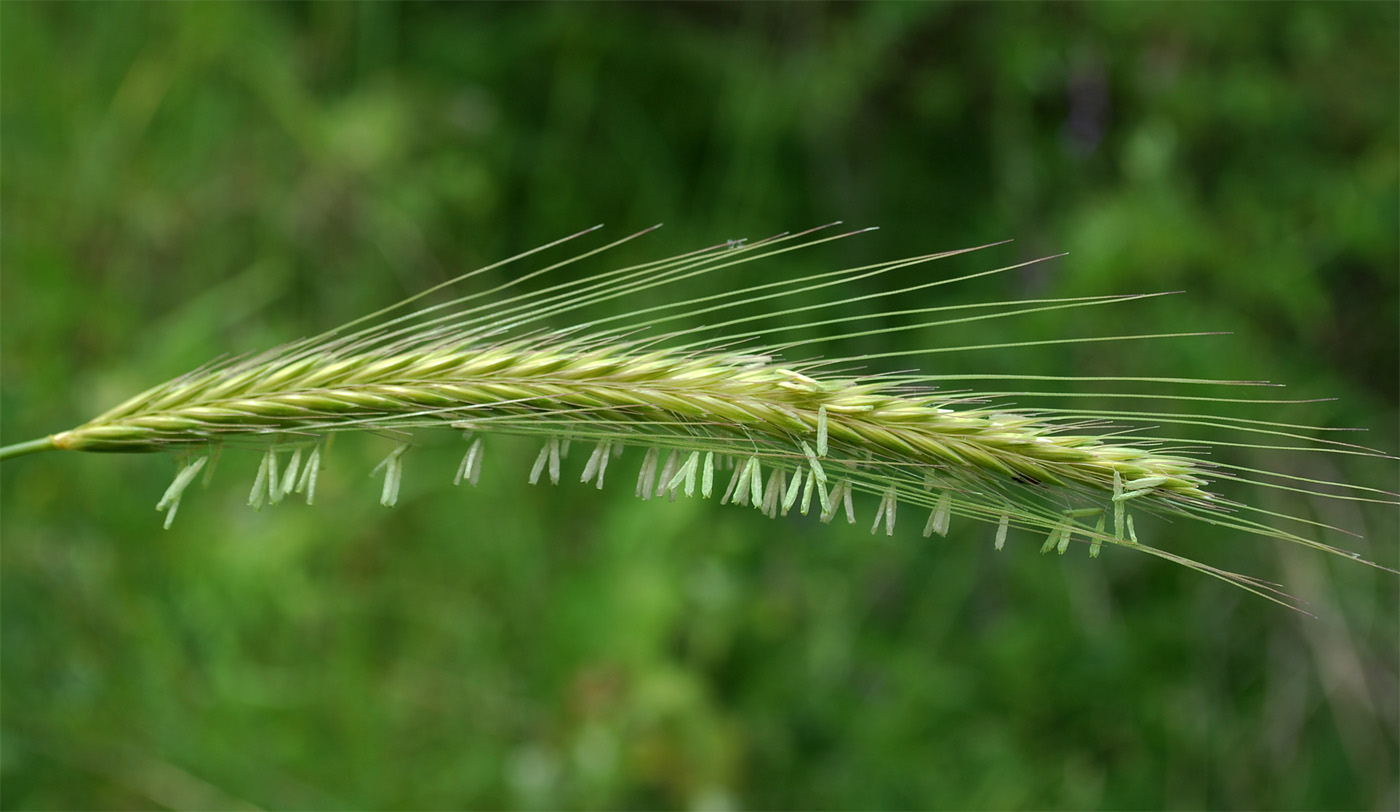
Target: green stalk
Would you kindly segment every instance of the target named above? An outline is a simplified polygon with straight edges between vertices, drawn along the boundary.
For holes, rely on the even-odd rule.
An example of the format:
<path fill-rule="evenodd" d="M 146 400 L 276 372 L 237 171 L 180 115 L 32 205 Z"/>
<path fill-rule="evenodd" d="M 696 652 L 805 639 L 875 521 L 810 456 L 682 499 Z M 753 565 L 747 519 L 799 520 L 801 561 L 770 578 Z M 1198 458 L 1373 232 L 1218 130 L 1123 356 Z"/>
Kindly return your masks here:
<path fill-rule="evenodd" d="M 0 461 L 13 457 L 55 449 L 57 446 L 51 437 L 45 437 L 39 439 L 0 447 Z"/>

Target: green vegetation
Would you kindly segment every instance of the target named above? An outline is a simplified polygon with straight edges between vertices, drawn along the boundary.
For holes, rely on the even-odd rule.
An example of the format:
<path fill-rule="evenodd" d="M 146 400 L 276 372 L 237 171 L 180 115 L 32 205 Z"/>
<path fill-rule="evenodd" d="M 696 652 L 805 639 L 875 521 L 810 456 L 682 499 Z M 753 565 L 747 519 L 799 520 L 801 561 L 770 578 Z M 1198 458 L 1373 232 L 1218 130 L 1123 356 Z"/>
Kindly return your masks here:
<path fill-rule="evenodd" d="M 1233 330 L 1234 336 L 1028 347 L 911 359 L 928 374 L 1155 375 L 1287 382 L 1286 397 L 1339 399 L 1234 415 L 1370 432 L 1346 437 L 1393 452 L 1398 443 L 1400 139 L 1400 14 L 1393 5 L 991 5 L 727 6 L 41 5 L 0 5 L 2 444 L 68 429 L 154 384 L 213 359 L 316 333 L 483 265 L 603 220 L 616 233 L 667 221 L 628 261 L 840 219 L 883 228 L 772 270 L 775 279 L 1014 237 L 1017 243 L 900 271 L 869 292 L 989 269 L 1065 249 L 1069 257 L 939 290 L 937 299 L 852 302 L 857 314 L 976 301 L 1186 291 L 1130 304 L 864 337 L 842 354 L 1066 336 Z M 0 807 L 11 808 L 785 807 L 860 808 L 1394 807 L 1397 802 L 1397 599 L 1396 576 L 1225 529 L 1138 520 L 1143 540 L 1285 584 L 1318 619 L 1288 612 L 1214 580 L 1126 551 L 1044 558 L 1024 533 L 995 553 L 987 526 L 954 520 L 947 538 L 924 539 L 908 518 L 893 535 L 721 507 L 710 501 L 633 499 L 636 452 L 606 489 L 524 484 L 539 443 L 494 439 L 477 489 L 451 487 L 462 444 L 426 437 L 405 464 L 394 511 L 366 473 L 395 446 L 392 438 L 343 438 L 329 455 L 311 508 L 294 501 L 252 512 L 243 502 L 262 455 L 229 448 L 208 491 L 192 491 L 169 532 L 152 509 L 175 473 L 170 457 L 45 454 L 1 467 Z M 1394 507 L 1263 495 L 1264 507 L 1354 529 L 1366 538 L 1318 537 L 1395 568 L 1400 527 Z M 1394 462 L 1217 449 L 1221 461 L 1399 490 Z M 1067 397 L 1064 406 L 1106 408 L 1107 400 Z"/>

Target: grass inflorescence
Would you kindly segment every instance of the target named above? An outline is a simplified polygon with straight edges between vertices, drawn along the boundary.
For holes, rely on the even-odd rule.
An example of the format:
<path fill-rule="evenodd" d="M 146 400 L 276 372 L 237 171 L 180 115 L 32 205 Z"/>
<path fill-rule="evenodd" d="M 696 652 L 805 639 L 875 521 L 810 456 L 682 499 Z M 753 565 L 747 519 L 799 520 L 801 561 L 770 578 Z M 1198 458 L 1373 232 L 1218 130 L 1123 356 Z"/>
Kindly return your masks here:
<path fill-rule="evenodd" d="M 331 332 L 252 356 L 207 366 L 150 389 L 77 428 L 0 450 L 0 458 L 46 449 L 179 452 L 185 461 L 157 506 L 172 522 L 184 491 L 203 470 L 207 479 L 224 444 L 253 444 L 264 451 L 248 502 L 256 508 L 298 493 L 313 502 L 325 443 L 336 431 L 359 430 L 391 435 L 397 443 L 381 464 L 383 505 L 394 505 L 413 429 L 450 428 L 468 439 L 455 481 L 478 482 L 487 437 L 494 434 L 536 435 L 542 444 L 527 481 L 561 481 L 573 447 L 587 449 L 579 479 L 602 488 L 612 459 L 629 445 L 645 449 L 634 492 L 641 498 L 696 496 L 752 507 L 771 517 L 793 513 L 856 522 L 855 494 L 876 503 L 871 531 L 893 534 L 900 510 L 920 509 L 923 536 L 946 535 L 955 518 L 987 522 L 1000 550 L 1012 528 L 1044 534 L 1041 550 L 1063 553 L 1079 541 L 1096 557 L 1104 545 L 1138 548 L 1276 598 L 1272 585 L 1139 543 L 1133 515 L 1145 513 L 1203 521 L 1357 558 L 1283 523 L 1289 520 L 1217 492 L 1216 483 L 1250 483 L 1328 497 L 1393 503 L 1396 495 L 1370 488 L 1323 483 L 1227 465 L 1203 454 L 1211 445 L 1269 445 L 1316 452 L 1387 456 L 1359 446 L 1323 439 L 1298 426 L 1254 419 L 1128 410 L 1105 411 L 1011 407 L 1006 393 L 942 390 L 947 381 L 991 377 L 868 372 L 871 361 L 969 348 L 945 348 L 784 361 L 809 340 L 773 341 L 777 334 L 815 328 L 826 342 L 913 328 L 865 325 L 870 317 L 823 317 L 795 327 L 761 327 L 764 318 L 823 310 L 843 302 L 840 286 L 958 253 L 932 254 L 733 289 L 659 305 L 636 306 L 627 300 L 654 289 L 844 237 L 812 231 L 749 243 L 733 241 L 665 260 L 617 269 L 529 293 L 517 292 L 520 283 L 599 253 L 619 241 L 445 303 L 412 309 L 424 296 L 505 264 L 480 269 Z M 935 306 L 886 314 L 917 318 L 916 327 L 1119 304 L 1145 295 L 1108 296 Z M 1189 440 L 1144 433 L 1133 426 L 1176 424 L 1215 429 L 1218 438 Z M 1182 333 L 1009 342 L 977 348 L 1179 337 Z M 1177 387 L 1214 382 L 1177 378 L 1082 378 L 1074 382 L 1140 381 Z M 560 328 L 571 314 L 603 304 L 613 314 Z M 782 309 L 782 300 L 816 291 L 828 297 L 822 303 Z M 965 275 L 892 291 L 904 295 L 971 278 Z M 1241 400 L 1167 393 L 1164 397 L 1200 402 Z M 1067 381 L 1047 375 L 995 376 L 1000 379 Z M 667 329 L 670 323 L 703 317 L 704 326 Z M 765 313 L 736 315 L 753 304 Z M 1259 406 L 1289 402 L 1257 399 Z"/>

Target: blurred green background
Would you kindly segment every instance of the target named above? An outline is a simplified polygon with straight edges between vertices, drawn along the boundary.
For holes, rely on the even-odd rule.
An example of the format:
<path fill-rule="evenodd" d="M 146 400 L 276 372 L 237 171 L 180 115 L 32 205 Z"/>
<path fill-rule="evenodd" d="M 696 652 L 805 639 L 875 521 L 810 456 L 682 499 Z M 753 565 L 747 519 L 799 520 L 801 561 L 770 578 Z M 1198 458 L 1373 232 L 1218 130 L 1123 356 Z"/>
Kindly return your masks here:
<path fill-rule="evenodd" d="M 754 273 L 805 273 L 1015 237 L 1016 243 L 927 267 L 895 282 L 981 270 L 1064 250 L 1069 257 L 946 291 L 953 301 L 1184 289 L 1186 294 L 1127 306 L 886 337 L 915 346 L 1176 330 L 1234 330 L 1234 336 L 914 358 L 926 370 L 1203 376 L 1288 382 L 1287 396 L 1338 401 L 1238 412 L 1286 422 L 1367 428 L 1366 445 L 1397 450 L 1400 9 L 1395 3 L 964 5 L 25 4 L 0 3 L 2 442 L 57 432 L 196 364 L 323 330 L 459 273 L 601 221 L 613 237 L 663 220 L 668 226 L 613 259 L 644 259 L 838 219 L 882 230 Z M 949 539 L 925 541 L 908 515 L 892 539 L 855 527 L 777 520 L 701 501 L 642 502 L 631 497 L 637 455 L 624 456 L 607 489 L 525 486 L 533 443 L 493 440 L 479 489 L 449 485 L 460 445 L 428 436 L 408 460 L 400 506 L 386 511 L 365 473 L 390 446 L 375 437 L 338 443 L 314 507 L 291 503 L 257 513 L 243 505 L 258 455 L 228 452 L 209 490 L 191 494 L 168 533 L 153 509 L 173 470 L 162 456 L 39 455 L 3 464 L 0 804 L 5 808 L 1397 808 L 1397 577 L 1236 533 L 1144 522 L 1144 540 L 1283 583 L 1319 617 L 1308 619 L 1176 566 L 1122 551 L 1043 558 L 1023 535 L 995 554 L 989 528 L 956 521 Z M 1363 534 L 1323 537 L 1397 566 L 1396 509 L 1234 493 Z M 1394 463 L 1239 451 L 1245 464 L 1399 490 Z"/>

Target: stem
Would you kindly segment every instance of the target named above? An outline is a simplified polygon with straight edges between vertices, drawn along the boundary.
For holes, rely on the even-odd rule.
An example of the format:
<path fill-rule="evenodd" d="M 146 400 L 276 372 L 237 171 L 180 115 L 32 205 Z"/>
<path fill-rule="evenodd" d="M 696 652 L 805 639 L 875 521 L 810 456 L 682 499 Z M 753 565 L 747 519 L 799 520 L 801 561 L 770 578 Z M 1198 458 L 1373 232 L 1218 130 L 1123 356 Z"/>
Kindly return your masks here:
<path fill-rule="evenodd" d="M 0 447 L 0 460 L 23 455 L 57 448 L 51 436 L 38 439 Z"/>

